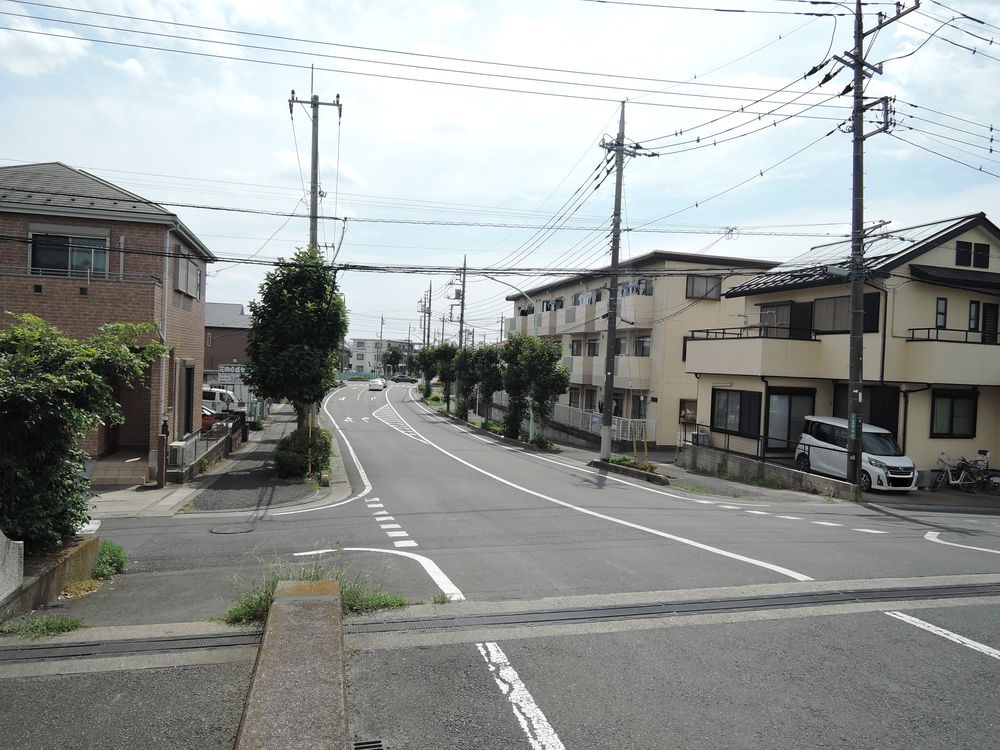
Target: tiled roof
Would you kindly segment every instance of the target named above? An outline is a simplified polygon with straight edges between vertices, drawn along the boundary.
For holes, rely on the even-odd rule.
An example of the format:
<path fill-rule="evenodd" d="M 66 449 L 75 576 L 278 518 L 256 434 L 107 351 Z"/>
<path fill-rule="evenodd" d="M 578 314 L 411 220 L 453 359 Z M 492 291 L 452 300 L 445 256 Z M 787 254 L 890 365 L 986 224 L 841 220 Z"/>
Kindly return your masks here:
<path fill-rule="evenodd" d="M 726 296 L 733 297 L 844 283 L 844 275 L 830 272 L 831 268 L 848 271 L 851 251 L 851 239 L 846 239 L 833 243 L 818 246 L 770 270 L 736 286 L 726 292 Z M 984 224 L 994 232 L 998 229 L 981 213 L 946 219 L 896 230 L 886 229 L 866 242 L 864 254 L 864 265 L 867 272 L 874 275 L 891 270 L 978 224 Z"/>
<path fill-rule="evenodd" d="M 244 314 L 244 306 L 240 304 L 218 303 L 206 302 L 205 315 L 205 327 L 248 329 L 251 327 L 252 316 Z"/>
<path fill-rule="evenodd" d="M 38 214 L 67 211 L 130 214 L 147 219 L 153 218 L 174 219 L 175 215 L 160 206 L 87 173 L 58 162 L 0 167 L 0 210 L 37 210 Z"/>

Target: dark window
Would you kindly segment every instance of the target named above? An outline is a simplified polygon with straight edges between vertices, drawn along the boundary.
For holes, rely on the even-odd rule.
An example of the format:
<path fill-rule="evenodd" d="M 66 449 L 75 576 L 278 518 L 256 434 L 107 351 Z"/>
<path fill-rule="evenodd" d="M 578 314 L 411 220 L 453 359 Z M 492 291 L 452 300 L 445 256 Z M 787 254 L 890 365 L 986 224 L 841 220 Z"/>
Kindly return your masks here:
<path fill-rule="evenodd" d="M 620 356 L 624 354 L 626 350 L 626 341 L 625 337 L 616 337 L 615 344 L 615 355 Z"/>
<path fill-rule="evenodd" d="M 956 241 L 956 249 L 955 264 L 958 266 L 971 266 L 972 262 L 972 243 L 965 241 Z"/>
<path fill-rule="evenodd" d="M 818 333 L 845 333 L 850 331 L 851 322 L 850 307 L 850 295 L 841 296 L 814 300 L 813 306 L 813 326 Z M 863 295 L 863 333 L 879 332 L 879 294 L 876 292 Z"/>
<path fill-rule="evenodd" d="M 713 389 L 711 425 L 714 430 L 752 437 L 759 437 L 760 431 L 761 393 L 754 391 L 740 391 L 720 389 Z"/>
<path fill-rule="evenodd" d="M 107 242 L 104 238 L 84 237 L 76 237 L 47 234 L 37 234 L 32 237 L 31 269 L 33 273 L 75 276 L 107 276 L 108 266 Z"/>
<path fill-rule="evenodd" d="M 936 317 L 935 324 L 938 329 L 947 329 L 947 298 L 937 298 L 936 305 Z"/>
<path fill-rule="evenodd" d="M 985 243 L 975 243 L 973 246 L 973 266 L 976 268 L 989 268 L 989 263 L 990 245 Z"/>
<path fill-rule="evenodd" d="M 933 390 L 932 395 L 932 420 L 930 437 L 971 438 L 976 437 L 976 419 L 978 395 L 978 391 L 963 391 Z"/>
<path fill-rule="evenodd" d="M 199 263 L 191 256 L 179 254 L 176 263 L 176 289 L 186 295 L 200 300 L 202 273 Z"/>
<path fill-rule="evenodd" d="M 584 394 L 585 400 L 585 409 L 589 411 L 595 411 L 597 400 L 597 391 L 593 389 L 587 389 Z"/>
<path fill-rule="evenodd" d="M 973 331 L 978 331 L 980 322 L 980 301 L 972 300 L 969 305 L 969 317 L 968 330 Z"/>
<path fill-rule="evenodd" d="M 686 279 L 686 297 L 700 299 L 720 299 L 721 295 L 721 278 L 712 276 L 703 276 L 689 275 Z"/>
<path fill-rule="evenodd" d="M 595 357 L 599 355 L 599 339 L 589 339 L 586 343 L 586 356 L 590 356 Z"/>
<path fill-rule="evenodd" d="M 636 357 L 650 357 L 651 341 L 651 336 L 640 336 L 635 339 L 633 352 Z"/>
<path fill-rule="evenodd" d="M 583 340 L 572 340 L 570 346 L 570 356 L 581 356 L 582 352 Z"/>
<path fill-rule="evenodd" d="M 580 408 L 580 390 L 577 388 L 571 388 L 569 391 L 569 406 L 572 408 Z"/>

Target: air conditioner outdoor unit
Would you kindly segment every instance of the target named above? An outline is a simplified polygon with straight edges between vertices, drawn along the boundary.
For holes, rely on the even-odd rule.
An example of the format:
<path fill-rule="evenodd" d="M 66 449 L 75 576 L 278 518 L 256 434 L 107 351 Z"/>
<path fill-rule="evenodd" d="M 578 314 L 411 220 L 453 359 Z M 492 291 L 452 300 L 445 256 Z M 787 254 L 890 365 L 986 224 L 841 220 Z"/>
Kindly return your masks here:
<path fill-rule="evenodd" d="M 183 465 L 184 451 L 186 443 L 182 441 L 178 442 L 173 442 L 169 444 L 168 466 L 179 466 Z"/>

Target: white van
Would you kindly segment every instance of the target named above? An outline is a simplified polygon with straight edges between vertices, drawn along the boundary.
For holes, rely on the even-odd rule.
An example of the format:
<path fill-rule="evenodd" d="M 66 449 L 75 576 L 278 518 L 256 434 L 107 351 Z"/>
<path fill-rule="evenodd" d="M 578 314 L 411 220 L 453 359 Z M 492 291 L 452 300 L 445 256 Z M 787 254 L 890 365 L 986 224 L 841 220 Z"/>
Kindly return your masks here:
<path fill-rule="evenodd" d="M 875 425 L 863 424 L 862 437 L 861 476 L 862 486 L 865 491 L 873 489 L 902 492 L 917 490 L 917 473 L 913 461 L 903 454 L 891 432 Z M 798 469 L 807 472 L 812 471 L 843 480 L 847 475 L 848 420 L 842 418 L 818 416 L 806 416 L 804 428 L 795 452 L 795 462 Z"/>
<path fill-rule="evenodd" d="M 239 412 L 246 411 L 246 405 L 238 399 L 234 393 L 225 389 L 204 387 L 202 392 L 203 404 L 216 413 L 226 411 Z"/>

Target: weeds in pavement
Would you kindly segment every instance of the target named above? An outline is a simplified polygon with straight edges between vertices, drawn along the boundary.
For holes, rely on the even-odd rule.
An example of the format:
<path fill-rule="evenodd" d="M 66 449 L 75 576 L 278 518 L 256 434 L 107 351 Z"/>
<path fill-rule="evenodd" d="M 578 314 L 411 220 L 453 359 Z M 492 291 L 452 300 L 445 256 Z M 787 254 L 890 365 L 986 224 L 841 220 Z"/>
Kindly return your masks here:
<path fill-rule="evenodd" d="M 60 598 L 79 598 L 98 590 L 101 586 L 101 581 L 93 579 L 80 580 L 66 585 L 64 588 Z"/>
<path fill-rule="evenodd" d="M 656 469 L 655 465 L 648 461 L 634 458 L 635 457 L 618 454 L 611 454 L 608 459 L 611 464 L 624 466 L 646 472 L 656 473 Z"/>
<path fill-rule="evenodd" d="M 447 595 L 443 593 L 438 593 L 434 595 L 432 600 L 434 604 L 445 604 L 450 601 Z"/>
<path fill-rule="evenodd" d="M 12 634 L 27 638 L 36 639 L 44 637 L 49 637 L 87 627 L 87 624 L 80 619 L 56 616 L 33 616 L 19 622 L 2 628 L 3 633 Z"/>
<path fill-rule="evenodd" d="M 222 620 L 228 624 L 264 624 L 274 593 L 280 581 L 316 581 L 329 579 L 336 580 L 340 586 L 343 612 L 358 614 L 381 609 L 407 606 L 409 602 L 405 598 L 383 592 L 380 586 L 370 584 L 360 575 L 351 576 L 344 567 L 338 565 L 330 567 L 317 562 L 306 565 L 295 565 L 281 561 L 277 561 L 268 565 L 262 582 L 252 585 L 237 576 L 234 583 L 245 592 L 224 616 Z"/>
<path fill-rule="evenodd" d="M 96 566 L 93 573 L 94 577 L 100 579 L 105 579 L 125 572 L 127 565 L 127 558 L 123 548 L 119 545 L 109 541 L 102 541 L 99 548 Z"/>

